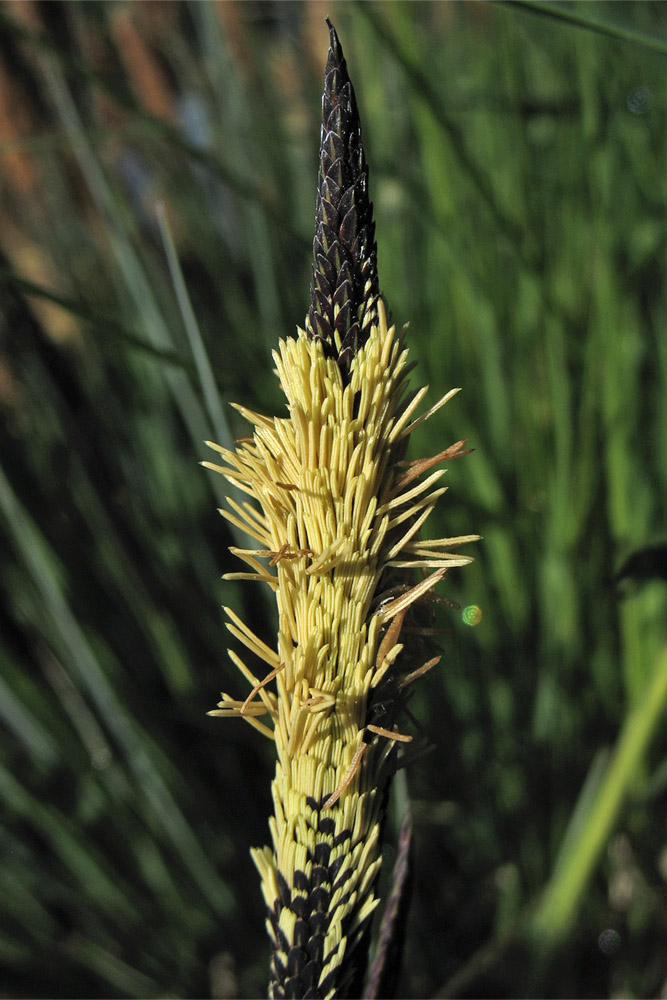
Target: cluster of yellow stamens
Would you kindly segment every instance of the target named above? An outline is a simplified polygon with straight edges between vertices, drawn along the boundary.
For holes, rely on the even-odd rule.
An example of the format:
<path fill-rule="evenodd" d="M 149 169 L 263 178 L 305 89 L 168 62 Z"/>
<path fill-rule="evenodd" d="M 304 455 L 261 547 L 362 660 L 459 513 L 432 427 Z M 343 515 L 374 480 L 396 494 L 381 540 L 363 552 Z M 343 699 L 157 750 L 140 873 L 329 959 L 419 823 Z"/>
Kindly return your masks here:
<path fill-rule="evenodd" d="M 275 951 L 273 995 L 279 996 L 296 975 L 318 996 L 342 996 L 343 962 L 364 934 L 376 904 L 375 883 L 380 863 L 380 823 L 397 743 L 410 741 L 394 726 L 404 687 L 438 661 L 438 656 L 409 672 L 403 664 L 400 630 L 413 605 L 432 591 L 448 570 L 471 560 L 449 551 L 476 536 L 420 540 L 419 532 L 444 489 L 437 484 L 444 470 L 428 472 L 432 465 L 462 453 L 463 441 L 426 461 L 403 462 L 409 434 L 458 391 L 452 390 L 422 416 L 414 417 L 427 389 L 407 395 L 407 355 L 401 334 L 387 324 L 384 303 L 378 300 L 377 323 L 353 359 L 345 380 L 337 363 L 302 329 L 295 339 L 283 340 L 274 356 L 289 416 L 271 418 L 237 407 L 254 426 L 254 433 L 233 451 L 212 444 L 226 465 L 208 464 L 251 498 L 241 504 L 232 499 L 222 515 L 257 542 L 258 548 L 232 548 L 251 570 L 226 577 L 264 582 L 275 592 L 278 612 L 278 646 L 272 650 L 228 608 L 229 631 L 269 669 L 261 678 L 232 650 L 229 655 L 251 685 L 250 694 L 242 701 L 225 694 L 213 715 L 241 717 L 275 741 L 278 760 L 273 787 L 272 846 L 252 852 L 261 876 Z"/>

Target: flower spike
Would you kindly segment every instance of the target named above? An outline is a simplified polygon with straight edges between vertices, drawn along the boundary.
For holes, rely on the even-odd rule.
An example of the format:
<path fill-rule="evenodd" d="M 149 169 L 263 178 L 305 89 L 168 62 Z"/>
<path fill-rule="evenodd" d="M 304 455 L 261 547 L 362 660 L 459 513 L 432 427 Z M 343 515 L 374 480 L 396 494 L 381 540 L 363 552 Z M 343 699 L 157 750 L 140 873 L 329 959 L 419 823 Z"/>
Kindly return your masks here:
<path fill-rule="evenodd" d="M 413 683 L 437 663 L 439 656 L 427 661 L 408 635 L 429 635 L 419 611 L 437 600 L 433 592 L 450 570 L 471 560 L 452 551 L 477 535 L 421 540 L 420 534 L 443 491 L 432 466 L 461 454 L 462 440 L 432 458 L 405 463 L 404 456 L 412 431 L 454 394 L 450 392 L 420 417 L 415 416 L 427 390 L 404 394 L 409 369 L 403 334 L 388 323 L 385 303 L 379 294 L 372 213 L 356 101 L 336 32 L 330 23 L 330 47 L 325 79 L 311 307 L 305 325 L 294 338 L 280 341 L 274 358 L 289 415 L 271 418 L 237 407 L 254 431 L 233 450 L 212 444 L 223 464 L 205 463 L 246 494 L 242 503 L 230 498 L 224 516 L 254 539 L 258 547 L 231 549 L 249 568 L 226 578 L 265 583 L 276 596 L 279 628 L 275 649 L 266 644 L 228 607 L 228 629 L 256 662 L 248 666 L 233 649 L 229 655 L 251 688 L 244 698 L 224 694 L 215 715 L 240 718 L 274 740 L 277 758 L 273 789 L 274 814 L 270 820 L 271 845 L 252 851 L 261 879 L 272 951 L 269 993 L 272 998 L 340 998 L 361 996 L 382 855 L 381 834 L 391 776 L 415 746 L 397 724 Z"/>

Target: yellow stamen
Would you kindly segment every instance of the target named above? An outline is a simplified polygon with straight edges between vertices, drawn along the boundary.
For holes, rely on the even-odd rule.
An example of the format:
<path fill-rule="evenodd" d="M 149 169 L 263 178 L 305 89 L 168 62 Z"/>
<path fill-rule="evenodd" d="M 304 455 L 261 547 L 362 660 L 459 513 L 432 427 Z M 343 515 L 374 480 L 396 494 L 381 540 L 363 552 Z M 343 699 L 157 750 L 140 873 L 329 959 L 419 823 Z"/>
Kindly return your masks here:
<path fill-rule="evenodd" d="M 412 742 L 413 736 L 402 734 L 398 732 L 390 730 L 370 724 L 365 728 L 373 733 L 395 741 L 406 742 Z"/>

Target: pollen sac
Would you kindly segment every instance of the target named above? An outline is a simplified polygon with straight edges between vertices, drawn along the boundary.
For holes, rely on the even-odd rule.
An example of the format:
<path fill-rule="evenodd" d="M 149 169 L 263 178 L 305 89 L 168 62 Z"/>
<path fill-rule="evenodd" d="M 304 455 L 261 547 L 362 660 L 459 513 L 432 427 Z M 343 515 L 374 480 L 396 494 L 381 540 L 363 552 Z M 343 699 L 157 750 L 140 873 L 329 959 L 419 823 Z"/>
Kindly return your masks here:
<path fill-rule="evenodd" d="M 322 343 L 325 353 L 336 360 L 346 382 L 353 357 L 367 339 L 371 327 L 377 320 L 377 300 L 379 293 L 375 231 L 368 191 L 368 171 L 362 146 L 360 122 L 354 93 L 336 31 L 328 20 L 330 43 L 322 102 L 322 117 L 311 292 L 311 304 L 306 321 L 306 329 L 310 337 Z"/>

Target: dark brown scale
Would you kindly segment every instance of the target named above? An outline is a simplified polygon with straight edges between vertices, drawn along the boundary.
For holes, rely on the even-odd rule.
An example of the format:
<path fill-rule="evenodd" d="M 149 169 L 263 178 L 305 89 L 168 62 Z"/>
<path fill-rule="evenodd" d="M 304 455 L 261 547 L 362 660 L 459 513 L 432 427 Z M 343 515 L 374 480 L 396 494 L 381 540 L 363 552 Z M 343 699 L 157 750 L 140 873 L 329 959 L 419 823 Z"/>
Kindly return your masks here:
<path fill-rule="evenodd" d="M 305 951 L 299 947 L 295 947 L 290 950 L 288 958 L 288 975 L 291 977 L 296 976 L 300 976 L 307 962 L 308 957 Z"/>
<path fill-rule="evenodd" d="M 285 983 L 284 993 L 283 995 L 290 1000 L 302 1000 L 304 993 L 300 977 L 295 976 L 287 979 Z"/>
<path fill-rule="evenodd" d="M 326 866 L 328 865 L 331 852 L 331 846 L 327 843 L 322 842 L 315 845 L 314 860 L 316 864 Z"/>
<path fill-rule="evenodd" d="M 330 893 L 325 887 L 320 885 L 314 888 L 310 894 L 309 902 L 311 911 L 313 910 L 326 913 L 328 909 L 330 900 Z"/>
<path fill-rule="evenodd" d="M 310 884 L 310 880 L 304 872 L 295 869 L 294 876 L 294 888 L 299 891 L 306 892 L 309 890 Z"/>
<path fill-rule="evenodd" d="M 324 937 L 324 933 L 313 933 L 309 939 L 306 949 L 313 961 L 321 962 L 323 957 Z M 328 921 L 325 914 L 316 913 L 311 916 L 310 921 L 311 925 L 315 917 L 320 917 L 324 919 L 325 926 Z"/>
<path fill-rule="evenodd" d="M 336 981 L 340 973 L 338 968 L 334 968 L 325 978 L 320 985 L 320 995 L 324 996 L 332 988 L 336 985 Z"/>
<path fill-rule="evenodd" d="M 318 829 L 321 834 L 327 835 L 333 835 L 335 832 L 335 821 L 329 817 L 319 818 Z"/>
<path fill-rule="evenodd" d="M 344 870 L 344 872 L 333 882 L 333 891 L 335 891 L 343 886 L 348 880 L 352 875 L 352 869 L 349 867 Z M 335 875 L 335 871 L 331 874 Z"/>
<path fill-rule="evenodd" d="M 363 151 L 360 122 L 354 92 L 340 44 L 334 26 L 327 20 L 330 33 L 330 48 L 325 72 L 318 181 L 310 308 L 306 321 L 306 330 L 310 336 L 323 344 L 326 355 L 335 358 L 346 381 L 355 354 L 368 338 L 372 324 L 377 320 L 377 300 L 379 293 L 376 247 L 371 203 L 368 196 L 368 170 Z"/>
<path fill-rule="evenodd" d="M 277 874 L 278 878 L 278 885 L 280 896 L 280 901 L 283 906 L 289 905 L 291 898 L 291 890 L 287 882 L 281 872 L 279 870 Z"/>
<path fill-rule="evenodd" d="M 309 897 L 299 895 L 294 895 L 290 906 L 291 910 L 303 921 L 307 920 L 312 908 Z"/>
<path fill-rule="evenodd" d="M 275 952 L 272 961 L 274 973 L 274 982 L 280 983 L 285 979 L 287 972 L 287 967 L 282 957 L 282 953 Z"/>
<path fill-rule="evenodd" d="M 315 865 L 313 867 L 311 879 L 312 884 L 316 887 L 324 884 L 328 884 L 329 878 L 329 871 L 328 866 L 322 865 Z M 327 844 L 322 846 L 328 846 Z"/>
<path fill-rule="evenodd" d="M 310 938 L 310 928 L 305 919 L 297 919 L 295 923 L 294 936 L 294 944 L 300 948 L 307 948 L 307 945 Z"/>
<path fill-rule="evenodd" d="M 304 965 L 300 975 L 302 983 L 306 988 L 305 997 L 311 996 L 315 997 L 319 994 L 314 991 L 317 983 L 317 978 L 321 969 L 317 960 L 311 960 Z"/>
<path fill-rule="evenodd" d="M 344 830 L 335 836 L 333 843 L 333 847 L 339 846 L 345 843 L 352 835 L 350 830 Z"/>
<path fill-rule="evenodd" d="M 345 860 L 345 855 L 339 855 L 331 864 L 329 869 L 331 880 L 335 880 L 336 877 Z"/>
<path fill-rule="evenodd" d="M 336 888 L 343 886 L 352 875 L 352 868 L 339 872 L 346 856 L 340 855 L 329 864 L 332 848 L 328 841 L 317 841 L 310 855 L 312 867 L 309 873 L 295 869 L 292 888 L 279 872 L 278 877 L 280 895 L 268 913 L 278 947 L 272 957 L 272 981 L 270 987 L 270 997 L 323 998 L 335 982 L 335 996 L 339 998 L 348 997 L 352 988 L 365 964 L 364 950 L 358 946 L 347 949 L 345 964 L 334 967 L 327 976 L 326 983 L 320 986 L 318 981 L 325 964 L 337 950 L 325 956 L 324 945 L 326 934 L 334 913 L 331 908 L 331 898 Z M 279 925 L 280 914 L 284 908 L 289 908 L 296 917 L 291 942 Z M 319 836 L 331 837 L 335 829 L 333 819 L 318 816 Z M 351 839 L 351 831 L 343 830 L 335 838 L 339 847 Z M 350 897 L 348 893 L 343 895 L 339 905 L 346 905 Z M 351 974 L 347 961 L 355 967 Z M 315 800 L 311 799 L 309 805 L 316 806 Z M 346 920 L 354 918 L 351 911 Z M 354 960 L 359 955 L 359 966 Z"/>
<path fill-rule="evenodd" d="M 279 927 L 277 927 L 277 935 L 278 943 L 280 950 L 286 953 L 289 951 L 290 945 L 288 940 L 283 930 Z"/>

